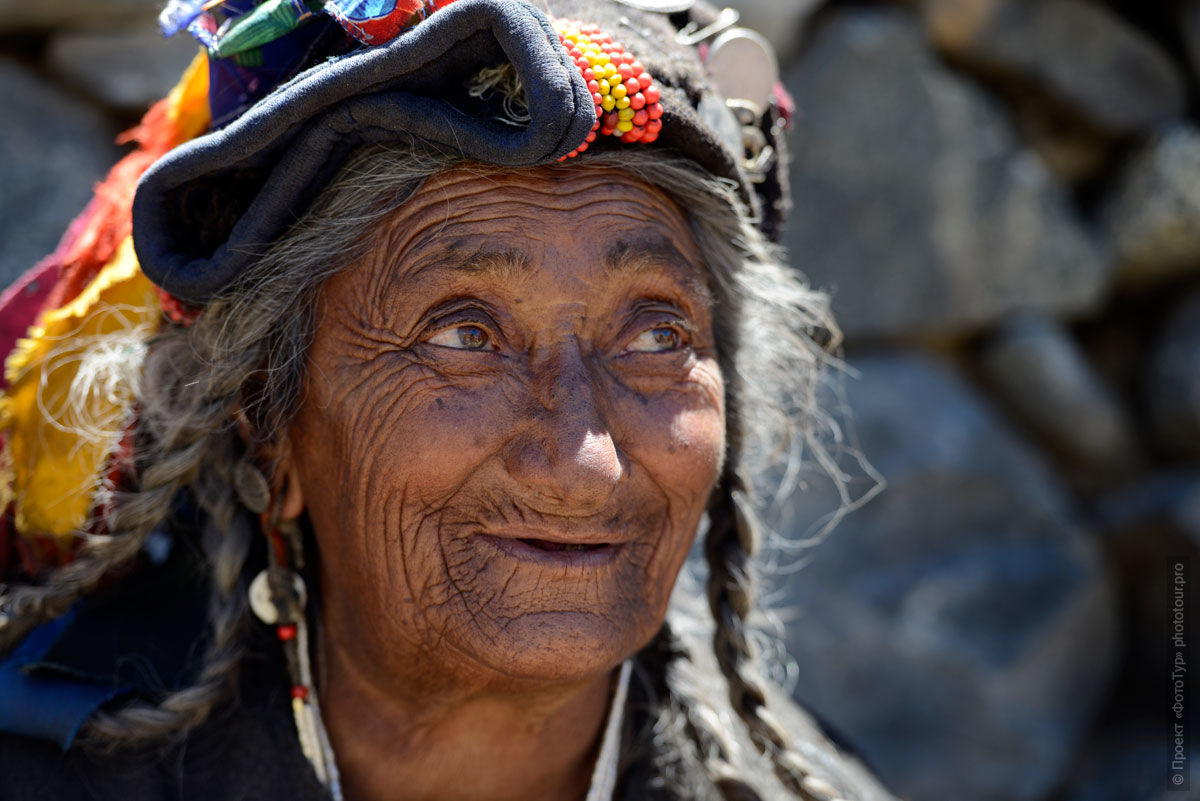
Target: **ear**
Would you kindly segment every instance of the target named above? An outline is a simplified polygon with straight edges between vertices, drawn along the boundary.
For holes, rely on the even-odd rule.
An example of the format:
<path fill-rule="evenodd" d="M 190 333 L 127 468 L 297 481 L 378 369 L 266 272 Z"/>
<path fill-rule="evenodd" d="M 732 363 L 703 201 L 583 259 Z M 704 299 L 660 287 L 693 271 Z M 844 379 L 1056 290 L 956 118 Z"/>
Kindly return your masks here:
<path fill-rule="evenodd" d="M 301 515 L 305 508 L 305 502 L 299 474 L 292 456 L 293 451 L 289 439 L 286 435 L 281 445 L 272 487 L 273 493 L 283 493 L 280 509 L 280 519 L 287 520 L 295 520 Z"/>

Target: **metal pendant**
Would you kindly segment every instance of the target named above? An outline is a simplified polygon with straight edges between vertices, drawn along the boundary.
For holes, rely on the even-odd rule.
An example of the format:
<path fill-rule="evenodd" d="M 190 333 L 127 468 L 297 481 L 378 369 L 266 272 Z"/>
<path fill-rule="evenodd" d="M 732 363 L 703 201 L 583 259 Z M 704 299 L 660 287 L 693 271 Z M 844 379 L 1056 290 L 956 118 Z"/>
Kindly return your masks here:
<path fill-rule="evenodd" d="M 645 11 L 664 13 L 675 13 L 688 10 L 695 4 L 695 0 L 616 0 L 622 4 L 637 9 Z"/>
<path fill-rule="evenodd" d="M 272 597 L 267 570 L 262 570 L 255 577 L 250 584 L 248 592 L 249 605 L 256 616 L 263 622 L 269 625 L 275 625 L 284 617 Z M 303 579 L 293 571 L 292 576 L 294 597 L 298 608 L 302 610 L 306 602 L 306 588 Z"/>
<path fill-rule="evenodd" d="M 737 101 L 757 107 L 759 117 L 770 104 L 780 73 L 777 58 L 769 42 L 761 34 L 746 28 L 732 28 L 721 33 L 710 46 L 706 62 L 706 69 L 715 87 L 727 101 Z"/>

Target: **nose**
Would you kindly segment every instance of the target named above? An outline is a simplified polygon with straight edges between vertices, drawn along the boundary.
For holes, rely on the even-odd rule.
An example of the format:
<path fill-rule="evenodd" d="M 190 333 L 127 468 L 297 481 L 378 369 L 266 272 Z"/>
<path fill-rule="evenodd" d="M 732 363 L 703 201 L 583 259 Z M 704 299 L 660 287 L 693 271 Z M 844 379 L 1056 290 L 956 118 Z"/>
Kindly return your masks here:
<path fill-rule="evenodd" d="M 617 446 L 601 406 L 599 378 L 593 375 L 576 347 L 536 364 L 530 385 L 533 397 L 529 406 L 531 417 L 509 444 L 505 460 L 507 471 L 529 494 L 526 500 L 540 511 L 572 515 L 584 515 L 598 512 L 610 499 L 626 472 L 628 466 Z"/>

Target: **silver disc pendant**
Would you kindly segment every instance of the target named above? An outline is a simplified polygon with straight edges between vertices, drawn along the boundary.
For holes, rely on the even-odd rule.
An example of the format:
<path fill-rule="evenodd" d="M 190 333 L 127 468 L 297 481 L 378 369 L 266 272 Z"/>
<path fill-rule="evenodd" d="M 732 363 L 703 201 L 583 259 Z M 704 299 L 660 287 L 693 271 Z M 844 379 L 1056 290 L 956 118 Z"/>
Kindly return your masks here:
<path fill-rule="evenodd" d="M 274 625 L 279 622 L 281 616 L 279 610 L 272 599 L 267 570 L 262 570 L 255 577 L 250 584 L 248 592 L 249 605 L 256 616 L 263 622 L 269 625 Z M 303 609 L 306 602 L 306 588 L 303 580 L 297 573 L 292 573 L 294 591 L 300 608 Z"/>
<path fill-rule="evenodd" d="M 616 0 L 621 4 L 644 11 L 664 13 L 675 13 L 688 10 L 695 4 L 695 0 Z"/>
<path fill-rule="evenodd" d="M 725 99 L 747 101 L 765 110 L 773 96 L 774 88 L 779 79 L 779 67 L 773 48 L 763 36 L 752 30 L 744 28 L 732 28 L 721 33 L 711 45 L 706 61 L 706 69 L 715 87 Z"/>

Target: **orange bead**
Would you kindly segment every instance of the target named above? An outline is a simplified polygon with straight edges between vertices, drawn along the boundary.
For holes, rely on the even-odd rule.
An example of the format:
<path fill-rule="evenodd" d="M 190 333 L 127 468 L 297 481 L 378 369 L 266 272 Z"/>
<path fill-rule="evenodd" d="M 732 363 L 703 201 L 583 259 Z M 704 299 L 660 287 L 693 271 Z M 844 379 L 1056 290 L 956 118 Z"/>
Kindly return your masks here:
<path fill-rule="evenodd" d="M 661 103 L 655 102 L 648 110 L 650 120 L 657 120 L 661 118 L 663 111 Z"/>
<path fill-rule="evenodd" d="M 630 97 L 630 107 L 636 110 L 640 110 L 645 106 L 646 102 L 644 95 L 640 93 L 635 94 Z"/>
<path fill-rule="evenodd" d="M 642 93 L 645 97 L 646 103 L 652 105 L 657 103 L 660 98 L 660 93 L 659 89 L 656 85 L 652 84 L 651 85 L 642 87 Z"/>

